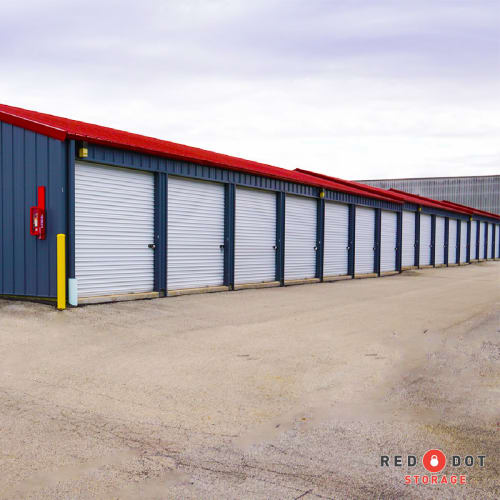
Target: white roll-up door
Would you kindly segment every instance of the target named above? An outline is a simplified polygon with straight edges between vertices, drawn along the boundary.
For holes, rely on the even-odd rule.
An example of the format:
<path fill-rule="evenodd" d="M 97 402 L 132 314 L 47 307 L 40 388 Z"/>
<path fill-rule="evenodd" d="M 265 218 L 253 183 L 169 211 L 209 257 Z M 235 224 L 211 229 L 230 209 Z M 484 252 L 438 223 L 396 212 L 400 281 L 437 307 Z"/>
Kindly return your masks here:
<path fill-rule="evenodd" d="M 290 280 L 312 278 L 316 277 L 316 262 L 317 222 L 317 200 L 305 197 L 290 195 L 286 195 L 285 220 L 285 280 Z"/>
<path fill-rule="evenodd" d="M 500 258 L 500 225 L 497 225 L 496 228 L 496 247 L 495 245 L 496 251 L 496 257 L 499 258 Z"/>
<path fill-rule="evenodd" d="M 415 262 L 415 213 L 408 211 L 402 211 L 402 222 L 402 267 L 414 266 Z"/>
<path fill-rule="evenodd" d="M 488 224 L 488 252 L 487 254 L 490 259 L 494 257 L 493 254 L 493 224 L 489 223 L 491 224 Z"/>
<path fill-rule="evenodd" d="M 476 246 L 477 240 L 477 221 L 472 221 L 471 224 L 471 228 L 470 249 L 470 259 L 473 260 L 477 259 L 477 250 Z"/>
<path fill-rule="evenodd" d="M 345 275 L 348 273 L 348 250 L 349 210 L 348 205 L 330 202 L 325 202 L 325 222 L 324 245 L 324 276 Z"/>
<path fill-rule="evenodd" d="M 240 284 L 275 281 L 276 277 L 276 196 L 274 192 L 237 187 L 235 198 L 235 283 Z"/>
<path fill-rule="evenodd" d="M 360 207 L 356 207 L 355 228 L 355 274 L 365 274 L 374 272 L 375 240 L 375 210 L 370 208 Z"/>
<path fill-rule="evenodd" d="M 396 270 L 397 229 L 397 215 L 395 212 L 385 211 L 381 211 L 381 238 L 380 261 L 380 268 L 381 272 L 392 271 Z"/>
<path fill-rule="evenodd" d="M 435 265 L 444 264 L 445 260 L 445 217 L 436 216 L 435 239 Z"/>
<path fill-rule="evenodd" d="M 481 222 L 478 222 L 480 230 L 479 231 L 479 254 L 478 259 L 482 261 L 485 257 L 485 223 Z"/>
<path fill-rule="evenodd" d="M 224 186 L 220 184 L 169 176 L 168 181 L 168 206 L 167 267 L 167 290 L 183 289 L 222 285 L 224 280 L 224 209 L 225 203 Z"/>
<path fill-rule="evenodd" d="M 463 221 L 460 221 L 461 226 L 460 241 L 460 263 L 465 263 L 467 260 L 467 222 L 462 220 Z"/>
<path fill-rule="evenodd" d="M 457 241 L 457 220 L 449 218 L 449 223 L 448 246 L 448 263 L 451 264 L 456 263 Z"/>
<path fill-rule="evenodd" d="M 78 287 L 78 296 L 82 297 L 154 291 L 154 250 L 147 246 L 155 242 L 154 237 L 154 174 L 137 170 L 85 164 L 77 162 L 75 166 L 75 270 Z"/>
<path fill-rule="evenodd" d="M 430 265 L 431 261 L 431 231 L 432 225 L 431 220 L 431 216 L 426 214 L 420 214 L 420 240 L 419 251 L 420 249 L 419 260 L 420 266 Z"/>

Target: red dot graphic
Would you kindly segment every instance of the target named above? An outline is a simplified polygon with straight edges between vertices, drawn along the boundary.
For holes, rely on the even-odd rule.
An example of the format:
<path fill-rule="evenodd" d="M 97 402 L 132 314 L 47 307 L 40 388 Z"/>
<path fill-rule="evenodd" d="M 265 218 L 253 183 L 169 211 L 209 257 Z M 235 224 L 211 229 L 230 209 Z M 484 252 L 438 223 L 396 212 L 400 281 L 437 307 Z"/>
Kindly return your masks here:
<path fill-rule="evenodd" d="M 425 453 L 422 459 L 423 466 L 430 472 L 434 473 L 439 472 L 445 467 L 446 463 L 446 457 L 444 453 L 440 450 L 436 449 L 431 449 Z"/>

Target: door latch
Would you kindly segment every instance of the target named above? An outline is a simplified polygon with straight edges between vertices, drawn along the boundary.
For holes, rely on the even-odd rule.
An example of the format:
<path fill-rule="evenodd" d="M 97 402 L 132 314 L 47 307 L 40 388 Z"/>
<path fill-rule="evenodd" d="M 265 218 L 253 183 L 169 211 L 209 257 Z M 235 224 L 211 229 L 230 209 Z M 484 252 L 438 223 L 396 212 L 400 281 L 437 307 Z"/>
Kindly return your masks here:
<path fill-rule="evenodd" d="M 148 243 L 148 248 L 153 249 L 153 251 L 156 247 L 156 244 L 152 243 L 150 243 L 149 245 Z"/>

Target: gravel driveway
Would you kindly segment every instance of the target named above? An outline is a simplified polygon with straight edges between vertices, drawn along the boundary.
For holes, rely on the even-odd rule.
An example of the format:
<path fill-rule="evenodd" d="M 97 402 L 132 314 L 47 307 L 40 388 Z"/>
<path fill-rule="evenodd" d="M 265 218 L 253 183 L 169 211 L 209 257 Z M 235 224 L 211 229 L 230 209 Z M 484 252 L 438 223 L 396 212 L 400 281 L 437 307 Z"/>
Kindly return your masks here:
<path fill-rule="evenodd" d="M 391 277 L 90 306 L 58 312 L 49 306 L 0 300 L 0 498 L 118 498 L 123 499 L 204 498 L 306 499 L 321 498 L 499 498 L 500 401 L 500 262 L 488 262 L 471 266 L 411 271 Z M 448 467 L 439 475 L 466 474 L 467 485 L 404 485 L 405 474 L 424 474 L 420 457 L 433 447 L 450 456 L 486 455 L 485 467 Z M 417 455 L 417 467 L 380 467 L 380 455 Z"/>

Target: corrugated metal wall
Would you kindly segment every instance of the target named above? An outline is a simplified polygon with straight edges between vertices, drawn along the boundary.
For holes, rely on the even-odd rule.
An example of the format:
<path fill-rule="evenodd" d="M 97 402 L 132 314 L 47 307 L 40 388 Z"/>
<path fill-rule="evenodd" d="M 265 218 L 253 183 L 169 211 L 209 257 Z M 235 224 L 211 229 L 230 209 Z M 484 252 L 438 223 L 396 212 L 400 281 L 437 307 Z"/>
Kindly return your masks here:
<path fill-rule="evenodd" d="M 0 294 L 27 296 L 56 297 L 56 233 L 66 233 L 66 143 L 14 126 L 0 122 Z M 29 208 L 37 204 L 37 188 L 40 184 L 47 187 L 47 240 L 39 240 L 29 234 Z"/>
<path fill-rule="evenodd" d="M 370 185 L 386 189 L 393 188 L 428 197 L 439 200 L 447 200 L 490 212 L 500 214 L 500 175 L 492 176 L 460 177 L 448 177 L 404 179 L 365 180 L 357 181 Z"/>

